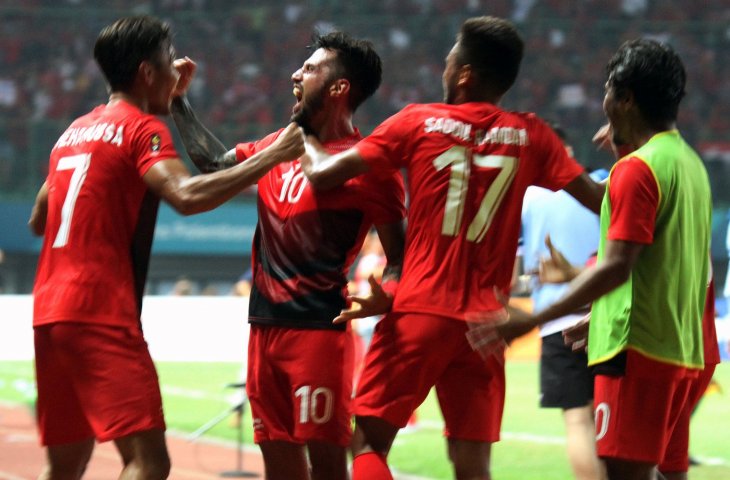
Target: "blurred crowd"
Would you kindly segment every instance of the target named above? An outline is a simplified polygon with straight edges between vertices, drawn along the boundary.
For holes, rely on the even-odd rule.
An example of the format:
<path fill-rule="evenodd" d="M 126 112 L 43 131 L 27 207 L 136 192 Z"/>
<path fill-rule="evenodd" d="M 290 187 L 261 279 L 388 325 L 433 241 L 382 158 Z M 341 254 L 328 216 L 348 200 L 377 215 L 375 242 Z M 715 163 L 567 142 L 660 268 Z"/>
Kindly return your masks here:
<path fill-rule="evenodd" d="M 725 146 L 730 121 L 730 0 L 706 0 L 696 9 L 679 0 L 399 0 L 350 1 L 320 0 L 299 3 L 295 0 L 150 0 L 143 2 L 81 0 L 5 0 L 0 11 L 0 193 L 29 197 L 43 180 L 48 151 L 68 121 L 106 99 L 105 88 L 90 52 L 99 29 L 117 17 L 134 13 L 150 13 L 168 20 L 175 30 L 178 55 L 187 55 L 198 63 L 198 74 L 189 98 L 203 120 L 231 147 L 234 142 L 256 138 L 286 123 L 293 103 L 290 77 L 307 55 L 305 48 L 314 30 L 325 31 L 337 28 L 373 40 L 384 61 L 384 83 L 373 99 L 362 106 L 356 121 L 364 133 L 409 102 L 442 101 L 441 73 L 444 58 L 463 18 L 486 13 L 513 19 L 526 39 L 526 56 L 518 83 L 502 104 L 509 109 L 534 111 L 546 118 L 558 119 L 569 132 L 581 160 L 593 168 L 606 165 L 589 146 L 590 136 L 603 122 L 602 102 L 605 63 L 623 40 L 648 35 L 671 42 L 680 51 L 688 70 L 688 95 L 681 110 L 680 128 L 691 143 Z"/>

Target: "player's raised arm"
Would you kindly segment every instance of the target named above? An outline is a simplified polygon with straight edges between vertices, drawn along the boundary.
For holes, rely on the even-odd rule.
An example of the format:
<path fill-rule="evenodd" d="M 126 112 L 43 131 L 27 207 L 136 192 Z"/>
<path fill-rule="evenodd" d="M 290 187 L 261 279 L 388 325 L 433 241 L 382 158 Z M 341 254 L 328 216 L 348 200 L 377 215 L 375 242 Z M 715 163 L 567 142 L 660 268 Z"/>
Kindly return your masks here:
<path fill-rule="evenodd" d="M 37 194 L 35 201 L 28 224 L 33 233 L 38 236 L 42 236 L 44 233 L 46 223 L 48 202 L 48 189 L 47 184 L 45 181 Z"/>
<path fill-rule="evenodd" d="M 179 75 L 170 109 L 173 119 L 180 134 L 186 150 L 194 164 L 201 172 L 213 172 L 234 166 L 237 162 L 235 150 L 230 150 L 211 132 L 206 128 L 198 118 L 186 97 L 186 93 L 191 82 L 197 67 L 194 61 L 186 57 L 182 59 L 177 59 L 173 64 Z"/>
<path fill-rule="evenodd" d="M 563 188 L 566 191 L 587 208 L 595 213 L 600 214 L 602 201 L 605 193 L 605 184 L 596 182 L 586 173 L 582 173 Z"/>
<path fill-rule="evenodd" d="M 182 161 L 178 159 L 165 160 L 155 163 L 144 176 L 144 180 L 151 190 L 172 205 L 174 209 L 185 216 L 213 209 L 225 202 L 244 189 L 254 184 L 267 172 L 277 164 L 297 157 L 304 152 L 304 137 L 300 127 L 293 123 L 286 128 L 272 145 L 252 156 L 246 161 L 227 169 L 202 175 L 192 176 Z"/>
<path fill-rule="evenodd" d="M 355 147 L 334 155 L 330 154 L 323 149 L 316 137 L 308 134 L 305 146 L 305 153 L 300 159 L 302 170 L 312 185 L 319 189 L 328 189 L 341 185 L 346 181 L 369 170 L 368 166 Z"/>

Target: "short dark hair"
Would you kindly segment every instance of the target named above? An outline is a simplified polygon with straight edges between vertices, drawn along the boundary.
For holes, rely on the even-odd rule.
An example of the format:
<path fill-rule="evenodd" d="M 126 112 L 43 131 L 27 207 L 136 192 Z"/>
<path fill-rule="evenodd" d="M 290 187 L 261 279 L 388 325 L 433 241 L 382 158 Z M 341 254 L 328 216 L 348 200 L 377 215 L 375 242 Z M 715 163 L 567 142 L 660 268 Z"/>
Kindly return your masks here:
<path fill-rule="evenodd" d="M 342 71 L 336 72 L 350 82 L 350 107 L 354 111 L 379 88 L 382 80 L 382 60 L 375 50 L 371 41 L 355 39 L 343 32 L 336 31 L 325 34 L 315 34 L 312 43 L 309 47 L 312 51 L 322 48 L 336 53 L 338 63 Z"/>
<path fill-rule="evenodd" d="M 636 103 L 645 119 L 651 123 L 661 123 L 676 121 L 680 102 L 685 95 L 686 73 L 682 60 L 671 46 L 648 39 L 625 41 L 607 64 L 608 85 L 620 95 L 622 90 L 632 91 Z"/>
<path fill-rule="evenodd" d="M 135 16 L 122 18 L 107 26 L 102 30 L 97 38 L 94 48 L 94 57 L 105 77 L 112 91 L 126 91 L 131 87 L 140 63 L 149 60 L 155 60 L 157 55 L 171 43 L 171 33 L 169 25 L 151 16 Z"/>
<path fill-rule="evenodd" d="M 510 89 L 517 77 L 522 59 L 524 48 L 524 42 L 513 24 L 507 20 L 490 16 L 469 18 L 463 23 L 458 36 L 459 47 L 457 51 L 457 60 L 462 65 L 469 64 L 481 79 L 481 83 L 498 95 L 502 95 Z"/>

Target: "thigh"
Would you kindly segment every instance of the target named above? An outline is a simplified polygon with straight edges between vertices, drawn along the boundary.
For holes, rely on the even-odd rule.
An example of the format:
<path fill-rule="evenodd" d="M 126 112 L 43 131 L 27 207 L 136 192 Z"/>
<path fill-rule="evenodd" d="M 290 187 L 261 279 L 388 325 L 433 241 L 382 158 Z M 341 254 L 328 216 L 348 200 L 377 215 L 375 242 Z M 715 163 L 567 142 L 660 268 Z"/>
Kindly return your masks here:
<path fill-rule="evenodd" d="M 587 358 L 585 353 L 573 352 L 570 346 L 564 344 L 561 331 L 542 338 L 542 343 L 540 365 L 540 406 L 546 408 L 555 408 L 568 409 L 580 407 L 590 404 L 593 397 L 593 387 L 594 379 L 587 365 Z"/>
<path fill-rule="evenodd" d="M 399 313 L 388 315 L 377 324 L 360 379 L 355 400 L 355 414 L 359 417 L 376 417 L 400 428 L 405 426 L 413 410 L 422 403 L 428 393 L 456 353 L 468 347 L 466 336 L 466 324 L 460 321 L 426 314 Z"/>
<path fill-rule="evenodd" d="M 165 433 L 163 429 L 152 429 L 132 434 L 113 440 L 122 458 L 125 465 L 134 464 L 136 468 L 140 468 L 149 475 L 156 474 L 155 477 L 164 475 L 170 468 L 170 460 L 166 444 Z"/>
<path fill-rule="evenodd" d="M 266 480 L 309 480 L 309 468 L 304 445 L 288 442 L 267 440 L 259 443 L 264 461 L 265 473 Z"/>
<path fill-rule="evenodd" d="M 596 448 L 599 456 L 639 463 L 659 464 L 664 456 L 670 433 L 677 423 L 688 394 L 690 379 L 684 378 L 676 379 L 637 377 L 629 375 L 618 377 L 598 375 L 595 381 L 595 398 Z"/>
<path fill-rule="evenodd" d="M 247 389 L 254 419 L 254 434 L 256 442 L 271 441 L 283 441 L 301 444 L 310 441 L 328 442 L 342 446 L 348 445 L 351 437 L 351 406 L 354 353 L 353 337 L 349 331 L 290 329 L 286 328 L 253 326 L 249 343 L 249 368 L 247 382 Z"/>
<path fill-rule="evenodd" d="M 42 353 L 39 368 L 39 385 L 45 384 L 39 391 L 39 411 L 43 412 L 44 430 L 48 433 L 43 440 L 47 443 L 65 443 L 70 435 L 90 435 L 103 442 L 146 430 L 165 428 L 157 374 L 143 337 L 139 328 L 122 328 L 82 323 L 65 322 L 37 328 L 38 333 L 42 331 L 38 347 L 49 349 L 48 356 Z M 61 393 L 57 397 L 50 392 Z"/>
<path fill-rule="evenodd" d="M 37 388 L 37 400 L 36 404 L 37 422 L 41 445 L 50 446 L 73 444 L 91 439 L 93 445 L 94 432 L 88 423 L 74 385 L 73 376 L 73 355 L 69 355 L 67 350 L 56 345 L 50 332 L 56 325 L 46 325 L 34 328 L 35 358 L 35 365 Z"/>
<path fill-rule="evenodd" d="M 712 378 L 715 369 L 715 365 L 710 365 L 696 378 L 692 379 L 687 401 L 682 409 L 675 426 L 671 433 L 665 454 L 663 459 L 659 466 L 659 470 L 663 473 L 670 472 L 687 472 L 689 468 L 689 450 L 690 422 L 691 416 Z"/>
<path fill-rule="evenodd" d="M 491 355 L 485 359 L 476 352 L 467 347 L 450 362 L 436 383 L 436 389 L 445 424 L 445 433 L 448 438 L 476 442 L 498 442 L 505 399 L 505 381 L 504 358 L 502 353 Z"/>

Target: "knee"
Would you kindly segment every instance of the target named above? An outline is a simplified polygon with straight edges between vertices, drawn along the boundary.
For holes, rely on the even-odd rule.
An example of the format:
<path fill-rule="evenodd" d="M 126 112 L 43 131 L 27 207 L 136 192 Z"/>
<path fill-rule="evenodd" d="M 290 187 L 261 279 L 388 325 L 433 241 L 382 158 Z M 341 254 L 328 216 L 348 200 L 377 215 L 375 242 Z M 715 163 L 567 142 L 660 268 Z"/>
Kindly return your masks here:
<path fill-rule="evenodd" d="M 171 463 L 168 455 L 161 455 L 161 456 L 141 458 L 137 460 L 134 460 L 125 467 L 125 472 L 137 472 L 131 478 L 142 478 L 152 480 L 164 480 L 169 476 L 171 468 Z"/>
<path fill-rule="evenodd" d="M 171 463 L 170 459 L 168 455 L 164 455 L 154 459 L 150 462 L 147 470 L 148 474 L 145 478 L 164 480 L 169 476 L 171 468 Z"/>

